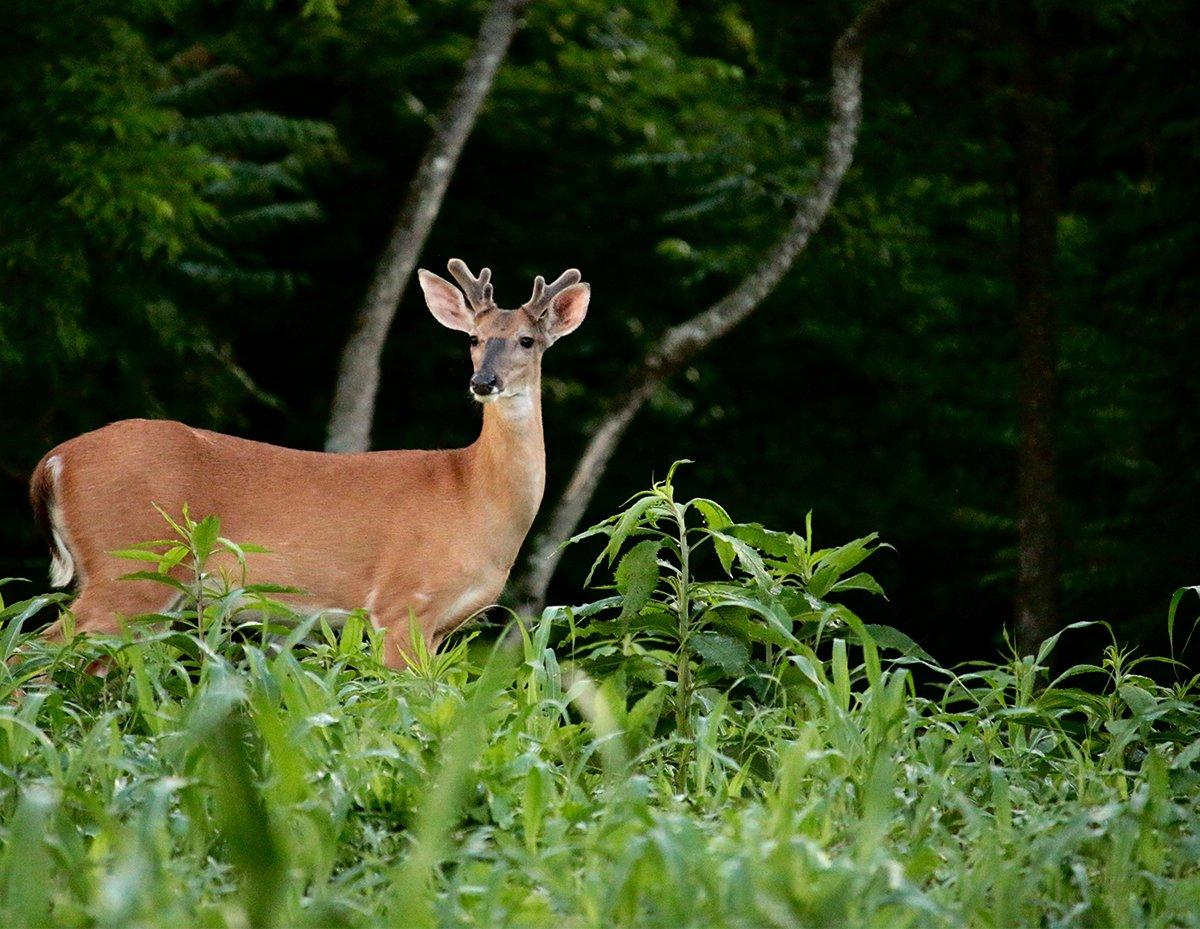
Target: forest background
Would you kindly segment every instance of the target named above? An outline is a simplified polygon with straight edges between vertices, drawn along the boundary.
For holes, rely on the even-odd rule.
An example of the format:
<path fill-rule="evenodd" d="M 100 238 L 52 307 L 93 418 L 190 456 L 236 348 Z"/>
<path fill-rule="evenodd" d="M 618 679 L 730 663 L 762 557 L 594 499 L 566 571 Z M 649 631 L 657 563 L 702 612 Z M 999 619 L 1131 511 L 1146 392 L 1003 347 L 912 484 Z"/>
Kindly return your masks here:
<path fill-rule="evenodd" d="M 737 519 L 798 530 L 811 509 L 819 542 L 879 533 L 895 547 L 873 569 L 891 598 L 876 618 L 904 630 L 942 661 L 993 654 L 1021 605 L 1018 565 L 1050 581 L 1035 618 L 1044 630 L 1085 618 L 1112 622 L 1122 640 L 1164 651 L 1163 609 L 1174 589 L 1200 581 L 1200 379 L 1194 357 L 1200 341 L 1200 69 L 1196 7 L 1177 0 L 965 4 L 926 0 L 901 5 L 876 26 L 866 45 L 861 139 L 833 209 L 791 271 L 743 324 L 672 374 L 628 427 L 585 517 L 603 517 L 677 458 L 693 458 L 688 490 L 723 501 Z M 155 415 L 300 448 L 324 445 L 339 359 L 415 170 L 473 46 L 487 4 L 449 0 L 35 2 L 12 0 L 0 46 L 0 573 L 41 579 L 46 559 L 24 501 L 27 473 L 53 443 L 119 418 Z M 829 118 L 829 51 L 861 5 L 840 1 L 535 0 L 528 4 L 453 175 L 420 262 L 439 273 L 451 255 L 493 268 L 501 304 L 523 301 L 534 276 L 579 266 L 594 289 L 588 322 L 546 358 L 547 512 L 561 492 L 585 444 L 658 335 L 729 293 L 779 237 L 817 174 Z M 451 447 L 472 441 L 479 418 L 466 397 L 466 345 L 432 321 L 410 286 L 389 332 L 372 435 L 375 448 Z M 549 590 L 553 603 L 577 598 L 585 567 L 568 552 Z M 1027 546 L 1029 518 L 1045 518 L 1041 546 Z"/>

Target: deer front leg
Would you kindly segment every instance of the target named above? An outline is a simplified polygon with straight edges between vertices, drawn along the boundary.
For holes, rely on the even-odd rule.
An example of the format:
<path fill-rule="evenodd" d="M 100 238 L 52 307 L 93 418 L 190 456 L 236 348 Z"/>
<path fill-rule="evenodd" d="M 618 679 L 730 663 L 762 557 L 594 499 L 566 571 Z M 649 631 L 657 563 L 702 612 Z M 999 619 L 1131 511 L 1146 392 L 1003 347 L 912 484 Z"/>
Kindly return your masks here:
<path fill-rule="evenodd" d="M 371 615 L 375 627 L 385 631 L 383 650 L 383 659 L 386 666 L 395 670 L 403 670 L 411 664 L 414 657 L 414 635 L 419 635 L 430 654 L 435 653 L 444 636 L 434 633 L 435 624 L 428 610 L 418 612 L 406 607 Z"/>
<path fill-rule="evenodd" d="M 425 646 L 431 654 L 436 652 L 444 638 L 481 610 L 493 604 L 503 588 L 508 570 L 465 567 L 456 573 L 454 581 L 440 586 L 423 586 L 397 597 L 381 609 L 372 611 L 375 627 L 386 629 L 385 660 L 389 667 L 404 668 L 411 663 L 414 631 L 422 636 Z"/>

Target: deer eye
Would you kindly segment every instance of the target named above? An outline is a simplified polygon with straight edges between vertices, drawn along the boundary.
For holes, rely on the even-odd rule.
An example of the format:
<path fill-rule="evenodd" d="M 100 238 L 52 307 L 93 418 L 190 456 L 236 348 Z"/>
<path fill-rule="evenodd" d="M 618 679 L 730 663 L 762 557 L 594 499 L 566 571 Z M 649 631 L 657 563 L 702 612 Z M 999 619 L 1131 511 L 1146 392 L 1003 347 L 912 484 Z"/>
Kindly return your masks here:
<path fill-rule="evenodd" d="M 531 337 L 525 336 L 519 339 L 519 343 L 522 347 L 527 349 L 532 348 L 536 341 Z"/>
<path fill-rule="evenodd" d="M 480 341 L 476 335 L 471 335 L 469 338 L 469 342 L 472 347 L 478 346 Z"/>

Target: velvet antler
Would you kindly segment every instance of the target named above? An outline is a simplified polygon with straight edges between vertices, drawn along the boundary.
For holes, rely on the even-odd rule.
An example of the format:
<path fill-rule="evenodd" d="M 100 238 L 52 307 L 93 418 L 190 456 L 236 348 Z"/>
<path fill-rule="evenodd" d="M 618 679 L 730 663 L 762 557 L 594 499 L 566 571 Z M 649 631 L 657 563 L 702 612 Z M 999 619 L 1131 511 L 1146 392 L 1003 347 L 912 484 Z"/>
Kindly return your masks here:
<path fill-rule="evenodd" d="M 495 308 L 493 297 L 493 287 L 490 282 L 491 272 L 489 268 L 483 268 L 478 277 L 474 276 L 466 264 L 461 259 L 453 258 L 448 263 L 448 269 L 462 289 L 473 311 L 477 314 Z"/>
<path fill-rule="evenodd" d="M 580 282 L 582 275 L 577 269 L 570 269 L 562 273 L 553 283 L 547 285 L 545 280 L 540 274 L 535 278 L 532 295 L 523 308 L 536 319 L 540 319 L 549 307 L 554 297 L 569 287 Z"/>

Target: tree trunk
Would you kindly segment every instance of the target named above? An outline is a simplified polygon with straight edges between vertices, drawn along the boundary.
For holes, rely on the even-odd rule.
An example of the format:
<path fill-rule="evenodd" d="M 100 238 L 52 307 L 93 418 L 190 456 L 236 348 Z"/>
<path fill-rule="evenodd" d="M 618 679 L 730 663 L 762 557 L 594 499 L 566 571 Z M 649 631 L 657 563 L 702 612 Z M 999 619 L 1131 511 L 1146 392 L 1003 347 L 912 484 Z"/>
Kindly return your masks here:
<path fill-rule="evenodd" d="M 494 0 L 482 21 L 476 42 L 463 74 L 438 119 L 436 129 L 411 182 L 394 229 L 376 267 L 375 275 L 359 310 L 353 331 L 341 356 L 325 450 L 339 452 L 365 451 L 369 446 L 380 375 L 381 356 L 390 325 L 442 203 L 449 182 L 512 39 L 520 25 L 519 15 L 529 0 Z"/>
<path fill-rule="evenodd" d="M 623 434 L 644 403 L 671 374 L 750 315 L 783 279 L 829 212 L 852 160 L 862 118 L 861 84 L 863 42 L 886 14 L 904 0 L 872 0 L 838 39 L 832 52 L 831 97 L 832 114 L 821 167 L 810 194 L 800 203 L 787 231 L 740 284 L 721 300 L 685 322 L 666 331 L 627 379 L 627 387 L 595 430 L 567 486 L 534 544 L 517 585 L 525 610 L 540 611 L 560 556 L 562 543 L 575 531 Z"/>
<path fill-rule="evenodd" d="M 1056 599 L 1059 577 L 1058 499 L 1055 451 L 1056 360 L 1053 281 L 1058 217 L 1053 89 L 1046 69 L 1051 53 L 1042 40 L 1033 10 L 1027 10 L 1020 31 L 1015 104 L 1016 125 L 1017 233 L 1016 261 L 1014 272 L 1018 350 L 1018 416 L 1017 495 L 1018 552 L 1016 605 L 1017 644 L 1022 653 L 1032 653 L 1043 639 L 1057 631 Z"/>

